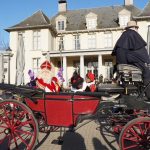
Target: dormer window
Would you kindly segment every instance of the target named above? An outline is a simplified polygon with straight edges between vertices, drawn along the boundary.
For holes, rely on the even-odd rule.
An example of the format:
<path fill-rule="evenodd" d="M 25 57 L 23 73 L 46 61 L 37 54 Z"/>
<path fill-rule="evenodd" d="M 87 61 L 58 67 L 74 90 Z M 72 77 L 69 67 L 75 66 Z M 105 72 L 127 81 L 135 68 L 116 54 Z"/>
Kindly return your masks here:
<path fill-rule="evenodd" d="M 59 15 L 56 19 L 56 29 L 59 31 L 65 31 L 66 27 L 66 22 L 67 20 L 65 16 Z"/>
<path fill-rule="evenodd" d="M 64 21 L 58 21 L 58 30 L 64 30 Z"/>
<path fill-rule="evenodd" d="M 87 16 L 86 14 L 86 23 L 87 29 L 91 29 L 89 30 L 93 29 L 96 29 L 97 27 L 97 15 L 91 12 L 91 14 L 90 12 Z"/>
<path fill-rule="evenodd" d="M 129 22 L 130 19 L 129 16 L 120 16 L 119 21 L 121 23 L 119 23 L 121 27 L 126 27 L 128 22 Z"/>
<path fill-rule="evenodd" d="M 120 27 L 126 27 L 127 26 L 127 22 L 129 22 L 131 17 L 131 12 L 125 9 L 123 9 L 123 10 L 119 12 L 118 16 L 119 20 L 119 23 Z"/>
<path fill-rule="evenodd" d="M 97 24 L 97 20 L 95 19 L 88 19 L 87 22 L 87 28 L 90 29 L 96 29 Z"/>

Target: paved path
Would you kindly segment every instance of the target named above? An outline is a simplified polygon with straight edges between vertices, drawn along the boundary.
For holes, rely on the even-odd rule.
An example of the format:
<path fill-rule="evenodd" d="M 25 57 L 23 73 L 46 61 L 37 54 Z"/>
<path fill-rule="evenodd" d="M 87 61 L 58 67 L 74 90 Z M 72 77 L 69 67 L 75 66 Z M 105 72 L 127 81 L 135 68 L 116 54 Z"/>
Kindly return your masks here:
<path fill-rule="evenodd" d="M 101 125 L 100 125 L 98 121 L 92 121 L 87 124 L 81 127 L 75 132 L 66 132 L 63 139 L 64 139 L 64 141 L 62 145 L 52 144 L 52 141 L 58 137 L 59 136 L 59 132 L 51 132 L 50 134 L 40 133 L 39 136 L 39 142 L 40 142 L 37 146 L 36 150 L 119 150 L 119 148 L 116 139 L 117 139 L 113 133 L 111 128 L 109 126 Z M 80 124 L 78 125 L 81 125 L 86 122 L 87 122 L 87 120 Z"/>

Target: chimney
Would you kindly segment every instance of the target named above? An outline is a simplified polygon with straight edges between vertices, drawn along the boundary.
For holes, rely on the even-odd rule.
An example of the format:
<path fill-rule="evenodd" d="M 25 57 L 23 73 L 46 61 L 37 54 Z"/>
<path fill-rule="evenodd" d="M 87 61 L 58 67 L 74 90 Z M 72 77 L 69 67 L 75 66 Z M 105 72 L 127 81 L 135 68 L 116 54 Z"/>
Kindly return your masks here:
<path fill-rule="evenodd" d="M 125 6 L 128 6 L 133 5 L 133 0 L 125 0 L 124 3 Z"/>
<path fill-rule="evenodd" d="M 59 0 L 58 5 L 58 11 L 61 12 L 66 12 L 67 10 L 67 1 L 65 0 Z"/>

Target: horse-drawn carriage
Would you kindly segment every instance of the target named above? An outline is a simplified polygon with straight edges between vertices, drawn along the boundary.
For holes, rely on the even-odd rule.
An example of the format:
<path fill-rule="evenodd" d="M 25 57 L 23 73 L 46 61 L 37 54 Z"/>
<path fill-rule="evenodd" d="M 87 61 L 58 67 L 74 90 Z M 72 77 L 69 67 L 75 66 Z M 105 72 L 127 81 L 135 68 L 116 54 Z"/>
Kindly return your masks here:
<path fill-rule="evenodd" d="M 142 83 L 141 71 L 135 67 L 124 65 L 118 66 L 118 84 L 112 85 L 111 84 L 99 85 L 98 92 L 93 93 L 85 92 L 71 93 L 73 92 L 46 93 L 42 90 L 32 89 L 28 87 L 22 86 L 18 86 L 6 84 L 0 84 L 0 89 L 5 91 L 5 92 L 9 91 L 14 94 L 21 95 L 21 101 L 9 99 L 0 102 L 0 149 L 26 149 L 30 150 L 34 148 L 37 143 L 38 135 L 38 131 L 46 132 L 49 130 L 55 130 L 62 127 L 67 127 L 69 131 L 73 131 L 73 130 L 82 120 L 91 118 L 95 115 L 95 119 L 98 117 L 104 116 L 108 118 L 115 132 L 120 133 L 119 143 L 120 149 L 124 150 L 141 149 L 143 150 L 150 149 L 150 105 L 143 102 L 142 97 L 146 88 Z M 108 101 L 104 101 L 100 98 L 103 96 L 108 96 L 115 93 L 125 96 L 124 99 L 119 98 L 116 100 L 111 100 L 111 105 L 107 106 Z M 58 142 L 62 142 L 60 137 Z"/>

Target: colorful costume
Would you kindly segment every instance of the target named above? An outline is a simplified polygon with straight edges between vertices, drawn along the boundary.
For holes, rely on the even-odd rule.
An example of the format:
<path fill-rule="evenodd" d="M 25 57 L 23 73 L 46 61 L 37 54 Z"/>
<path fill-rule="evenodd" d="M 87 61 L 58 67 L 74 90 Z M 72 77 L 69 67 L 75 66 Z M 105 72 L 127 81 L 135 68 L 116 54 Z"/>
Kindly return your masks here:
<path fill-rule="evenodd" d="M 37 87 L 46 91 L 47 92 L 59 92 L 60 90 L 59 82 L 57 78 L 52 76 L 51 67 L 52 67 L 49 61 L 45 61 L 40 67 L 41 69 L 37 77 L 37 79 L 36 83 Z"/>
<path fill-rule="evenodd" d="M 85 77 L 89 79 L 87 83 L 87 80 L 88 79 L 86 79 L 86 81 L 84 81 L 84 80 L 81 76 L 80 78 L 80 75 L 75 72 L 74 73 L 72 79 L 71 77 L 71 82 L 72 86 L 71 87 L 71 91 L 78 92 L 85 91 L 90 92 L 94 92 L 96 91 L 95 78 L 94 74 L 90 73 L 88 73 Z"/>
<path fill-rule="evenodd" d="M 88 78 L 90 80 L 87 84 L 87 89 L 86 87 L 85 91 L 89 91 L 94 92 L 96 91 L 95 79 L 95 75 L 92 73 L 90 72 L 86 74 L 86 78 Z"/>

